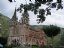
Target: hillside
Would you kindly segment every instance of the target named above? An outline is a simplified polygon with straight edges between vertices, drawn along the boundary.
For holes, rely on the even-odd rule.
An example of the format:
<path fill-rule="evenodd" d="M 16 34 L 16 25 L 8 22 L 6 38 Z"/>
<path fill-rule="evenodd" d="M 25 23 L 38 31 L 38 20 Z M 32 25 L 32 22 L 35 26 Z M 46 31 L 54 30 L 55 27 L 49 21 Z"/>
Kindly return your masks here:
<path fill-rule="evenodd" d="M 1 27 L 0 32 L 0 36 L 7 37 L 5 36 L 9 36 L 8 35 L 9 23 L 8 24 L 9 18 L 5 16 L 0 13 L 0 29 Z"/>
<path fill-rule="evenodd" d="M 59 35 L 58 33 L 58 35 L 54 37 L 53 43 L 54 45 L 58 45 L 61 40 L 61 39 L 64 35 L 64 28 L 61 28 L 61 31 Z M 32 25 L 30 26 L 34 29 L 37 28 L 41 28 L 42 29 L 47 26 L 49 25 Z M 48 37 L 45 38 L 47 39 L 49 44 L 51 43 L 51 39 Z"/>
<path fill-rule="evenodd" d="M 0 32 L 0 36 L 7 37 L 9 33 L 9 21 L 11 19 L 1 14 L 0 15 L 0 25 L 1 23 L 0 28 L 1 26 Z M 56 37 L 55 35 L 53 42 L 55 43 L 52 43 L 56 45 L 56 42 L 57 44 L 60 40 L 62 34 L 63 34 L 64 30 L 64 28 L 61 28 L 61 30 L 60 35 L 59 33 Z M 46 25 L 31 25 L 31 27 L 34 29 L 39 28 L 43 29 L 41 28 L 48 26 Z M 49 44 L 51 41 L 51 40 L 48 36 L 47 39 Z M 63 35 L 63 36 L 64 36 L 64 35 Z"/>

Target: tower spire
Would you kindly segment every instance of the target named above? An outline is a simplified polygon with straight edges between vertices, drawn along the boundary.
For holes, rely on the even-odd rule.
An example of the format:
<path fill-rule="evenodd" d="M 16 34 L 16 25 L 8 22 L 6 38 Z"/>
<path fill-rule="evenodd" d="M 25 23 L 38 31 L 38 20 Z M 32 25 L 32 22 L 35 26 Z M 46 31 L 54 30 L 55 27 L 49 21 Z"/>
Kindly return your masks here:
<path fill-rule="evenodd" d="M 17 22 L 18 19 L 16 15 L 16 7 L 13 15 L 13 16 L 11 20 L 12 23 L 11 24 L 13 28 L 13 34 L 17 35 L 18 34 L 18 30 L 17 25 L 18 27 L 18 20 Z"/>
<path fill-rule="evenodd" d="M 13 21 L 17 21 L 18 19 L 16 15 L 16 7 L 14 13 L 14 14 L 12 18 Z"/>

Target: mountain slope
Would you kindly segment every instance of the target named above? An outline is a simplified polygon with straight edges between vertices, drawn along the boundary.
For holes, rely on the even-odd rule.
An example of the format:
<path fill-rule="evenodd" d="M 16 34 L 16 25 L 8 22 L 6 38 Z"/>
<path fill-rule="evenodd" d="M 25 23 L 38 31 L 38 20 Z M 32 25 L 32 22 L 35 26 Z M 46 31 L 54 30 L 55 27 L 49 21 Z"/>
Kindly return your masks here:
<path fill-rule="evenodd" d="M 4 36 L 3 37 L 9 36 L 8 35 L 9 23 L 8 24 L 9 18 L 5 16 L 0 13 L 0 25 L 1 23 L 0 28 L 1 28 L 0 31 L 0 36 Z"/>

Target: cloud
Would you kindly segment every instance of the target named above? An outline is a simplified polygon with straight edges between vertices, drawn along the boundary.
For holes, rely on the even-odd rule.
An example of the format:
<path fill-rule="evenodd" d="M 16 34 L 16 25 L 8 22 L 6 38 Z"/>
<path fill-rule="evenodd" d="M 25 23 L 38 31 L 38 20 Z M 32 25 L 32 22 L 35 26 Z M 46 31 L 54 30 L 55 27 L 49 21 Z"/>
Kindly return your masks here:
<path fill-rule="evenodd" d="M 11 3 L 7 0 L 0 0 L 0 12 L 5 15 L 11 18 L 12 15 L 14 11 L 14 6 L 15 8 L 14 4 Z"/>

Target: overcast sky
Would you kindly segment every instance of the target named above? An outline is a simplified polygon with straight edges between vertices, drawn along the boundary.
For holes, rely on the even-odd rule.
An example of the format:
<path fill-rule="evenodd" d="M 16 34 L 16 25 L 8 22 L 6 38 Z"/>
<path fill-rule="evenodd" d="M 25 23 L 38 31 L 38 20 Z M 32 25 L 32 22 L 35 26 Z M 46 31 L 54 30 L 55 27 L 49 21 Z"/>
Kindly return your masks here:
<path fill-rule="evenodd" d="M 64 9 L 61 10 L 61 9 L 59 10 L 58 11 L 55 8 L 51 10 L 52 15 L 50 15 L 46 17 L 46 20 L 43 23 L 37 24 L 36 19 L 37 19 L 37 16 L 36 15 L 34 15 L 34 13 L 29 11 L 29 15 L 31 16 L 29 18 L 30 18 L 30 23 L 31 25 L 36 25 L 37 24 L 37 25 L 50 25 L 50 24 L 53 24 L 64 28 Z M 1 13 L 7 16 L 10 18 L 13 16 L 14 11 L 16 5 L 16 7 L 19 7 L 20 4 L 23 3 L 23 4 L 26 4 L 26 1 L 25 0 L 16 0 L 17 2 L 16 2 L 15 3 L 13 2 L 13 3 L 11 3 L 8 0 L 0 0 L 0 13 Z M 20 13 L 17 13 L 17 16 L 20 19 L 21 15 Z M 47 6 L 46 6 L 45 5 L 43 6 L 43 5 L 40 8 L 44 8 L 45 9 Z M 27 0 L 27 3 L 29 3 L 29 0 Z M 64 7 L 64 1 L 63 1 L 63 7 Z M 34 0 L 31 1 L 34 3 Z M 56 2 L 56 0 L 53 1 Z M 45 7 L 45 8 L 44 8 Z"/>

